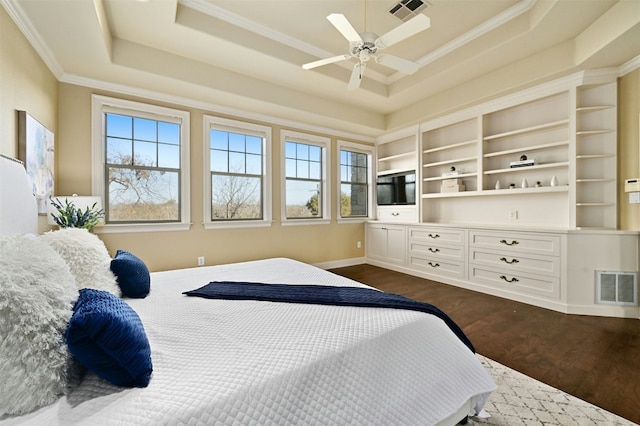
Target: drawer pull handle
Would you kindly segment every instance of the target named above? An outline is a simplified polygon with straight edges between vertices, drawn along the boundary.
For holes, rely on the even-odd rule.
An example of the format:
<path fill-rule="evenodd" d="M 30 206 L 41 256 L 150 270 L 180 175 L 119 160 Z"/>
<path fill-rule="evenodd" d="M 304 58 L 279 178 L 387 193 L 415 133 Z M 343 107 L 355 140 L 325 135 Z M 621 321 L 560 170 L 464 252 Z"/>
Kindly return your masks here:
<path fill-rule="evenodd" d="M 391 215 L 394 216 L 398 216 L 401 214 L 397 212 L 392 212 Z"/>
<path fill-rule="evenodd" d="M 514 258 L 510 261 L 508 260 L 504 257 L 503 256 L 500 260 L 508 264 L 515 264 L 519 263 L 519 260 Z"/>
<path fill-rule="evenodd" d="M 433 239 L 439 238 L 441 236 L 438 234 L 433 234 L 429 233 L 428 236 Z"/>
<path fill-rule="evenodd" d="M 519 282 L 519 280 L 518 279 L 514 277 L 510 279 L 508 279 L 503 275 L 502 274 L 499 278 L 509 283 Z"/>
<path fill-rule="evenodd" d="M 518 245 L 519 243 L 518 241 L 514 240 L 510 241 L 512 242 L 510 243 L 503 239 L 504 240 L 500 240 L 500 243 L 504 244 L 508 246 Z"/>
<path fill-rule="evenodd" d="M 429 251 L 433 253 L 437 253 L 441 251 L 438 248 L 434 248 L 436 249 L 429 247 L 431 248 L 428 248 Z"/>
<path fill-rule="evenodd" d="M 428 262 L 428 264 L 432 267 L 436 268 L 440 266 L 438 263 L 435 263 L 435 264 L 431 262 Z"/>

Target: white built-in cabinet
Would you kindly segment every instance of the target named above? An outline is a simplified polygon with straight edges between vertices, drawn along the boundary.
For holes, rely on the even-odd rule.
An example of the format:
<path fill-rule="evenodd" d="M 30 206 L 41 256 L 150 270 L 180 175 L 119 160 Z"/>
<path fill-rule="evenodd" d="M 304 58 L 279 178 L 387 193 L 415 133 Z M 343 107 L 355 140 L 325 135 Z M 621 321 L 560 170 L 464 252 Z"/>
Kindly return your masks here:
<path fill-rule="evenodd" d="M 638 270 L 638 233 L 633 231 L 530 229 L 511 229 L 479 225 L 451 226 L 435 224 L 407 224 L 372 221 L 366 224 L 367 262 L 374 265 L 433 280 L 566 313 L 635 318 L 640 317 L 640 307 L 627 305 L 601 304 L 596 301 L 597 288 L 596 271 L 634 272 Z"/>
<path fill-rule="evenodd" d="M 416 206 L 377 206 L 377 220 L 367 224 L 367 259 L 371 263 L 438 280 L 566 312 L 627 316 L 638 316 L 638 307 L 617 312 L 615 308 L 593 306 L 595 269 L 638 271 L 638 233 L 617 231 L 617 74 L 610 70 L 594 70 L 580 73 L 515 93 L 384 136 L 377 141 L 377 175 L 416 170 L 418 178 Z M 404 249 L 394 240 L 395 249 L 390 249 L 389 229 L 395 223 L 394 236 L 404 235 Z M 455 178 L 461 185 L 459 192 L 445 191 L 443 186 Z M 511 167 L 512 162 L 525 158 L 534 160 L 534 165 Z M 406 226 L 405 232 L 395 228 Z M 617 256 L 608 254 L 620 250 Z"/>

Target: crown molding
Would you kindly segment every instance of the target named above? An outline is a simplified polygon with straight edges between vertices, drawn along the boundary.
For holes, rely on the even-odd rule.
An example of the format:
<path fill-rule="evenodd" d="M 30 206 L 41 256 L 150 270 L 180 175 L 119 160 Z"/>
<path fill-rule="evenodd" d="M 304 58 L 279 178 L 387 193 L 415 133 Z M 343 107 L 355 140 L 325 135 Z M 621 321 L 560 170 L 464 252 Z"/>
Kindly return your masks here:
<path fill-rule="evenodd" d="M 65 83 L 97 89 L 130 96 L 143 98 L 155 101 L 168 103 L 180 106 L 203 110 L 212 113 L 224 114 L 241 119 L 263 122 L 285 127 L 298 129 L 321 134 L 327 134 L 335 137 L 350 139 L 372 143 L 376 140 L 372 137 L 360 134 L 342 131 L 327 127 L 312 125 L 308 123 L 293 120 L 289 120 L 265 114 L 251 112 L 208 102 L 201 101 L 190 98 L 172 95 L 150 90 L 88 78 L 70 74 L 64 74 L 58 81 Z"/>
<path fill-rule="evenodd" d="M 621 77 L 639 68 L 640 68 L 640 56 L 637 56 L 619 67 L 619 76 Z"/>

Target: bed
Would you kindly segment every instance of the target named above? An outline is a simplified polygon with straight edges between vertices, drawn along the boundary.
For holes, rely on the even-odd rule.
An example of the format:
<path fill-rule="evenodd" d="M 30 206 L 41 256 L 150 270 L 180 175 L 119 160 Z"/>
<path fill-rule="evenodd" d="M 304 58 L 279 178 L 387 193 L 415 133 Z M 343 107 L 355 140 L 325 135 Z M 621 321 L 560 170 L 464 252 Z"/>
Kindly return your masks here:
<path fill-rule="evenodd" d="M 440 318 L 427 313 L 400 309 L 200 298 L 183 295 L 212 281 L 255 282 L 270 284 L 337 286 L 368 288 L 362 284 L 292 259 L 277 258 L 222 265 L 150 273 L 150 291 L 146 297 L 122 299 L 138 316 L 149 344 L 153 370 L 145 387 L 119 387 L 90 371 L 85 371 L 50 403 L 25 413 L 2 415 L 0 425 L 35 424 L 41 425 L 106 424 L 122 425 L 199 424 L 242 425 L 246 424 L 309 425 L 381 424 L 454 425 L 471 415 L 480 413 L 495 384 L 475 355 Z M 24 172 L 0 157 L 0 210 L 16 206 L 15 195 L 4 194 L 7 167 L 19 174 Z M 2 223 L 9 216 L 0 214 L 0 228 L 4 234 L 29 234 L 34 232 L 32 220 L 17 226 Z M 31 202 L 27 199 L 23 208 L 31 212 Z M 23 222 L 24 214 L 11 215 Z M 37 240 L 44 236 L 17 237 Z M 5 396 L 10 390 L 4 385 Z"/>

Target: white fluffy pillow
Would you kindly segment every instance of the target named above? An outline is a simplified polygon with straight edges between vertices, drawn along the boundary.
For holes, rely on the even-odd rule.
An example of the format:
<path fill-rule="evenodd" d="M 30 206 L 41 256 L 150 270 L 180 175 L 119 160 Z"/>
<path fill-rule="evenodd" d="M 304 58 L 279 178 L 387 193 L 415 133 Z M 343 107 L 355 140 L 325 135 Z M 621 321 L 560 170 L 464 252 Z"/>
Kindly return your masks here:
<path fill-rule="evenodd" d="M 78 294 L 74 279 L 65 261 L 48 245 L 36 238 L 19 236 L 0 236 L 0 416 L 7 414 L 22 414 L 51 403 L 64 393 L 67 383 L 67 371 L 70 357 L 64 335 Z"/>
<path fill-rule="evenodd" d="M 67 263 L 75 279 L 78 289 L 91 288 L 109 292 L 120 297 L 120 290 L 115 276 L 110 269 L 111 258 L 104 244 L 97 236 L 82 228 L 65 228 L 48 232 L 39 237 L 60 254 Z"/>

